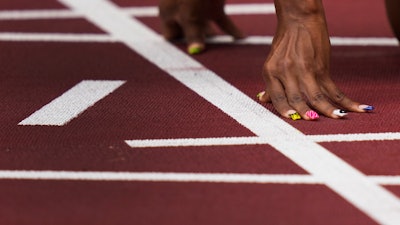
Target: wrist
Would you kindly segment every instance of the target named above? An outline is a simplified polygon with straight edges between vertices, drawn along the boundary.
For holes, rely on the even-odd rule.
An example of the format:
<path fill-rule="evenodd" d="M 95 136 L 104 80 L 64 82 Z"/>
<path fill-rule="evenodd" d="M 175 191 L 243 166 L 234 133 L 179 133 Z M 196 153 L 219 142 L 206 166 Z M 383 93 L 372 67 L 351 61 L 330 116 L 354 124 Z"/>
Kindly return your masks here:
<path fill-rule="evenodd" d="M 313 20 L 320 20 L 324 21 L 325 19 L 324 9 L 322 4 L 322 0 L 274 0 L 275 4 L 277 16 L 279 20 L 283 20 L 300 21 L 312 19 Z"/>

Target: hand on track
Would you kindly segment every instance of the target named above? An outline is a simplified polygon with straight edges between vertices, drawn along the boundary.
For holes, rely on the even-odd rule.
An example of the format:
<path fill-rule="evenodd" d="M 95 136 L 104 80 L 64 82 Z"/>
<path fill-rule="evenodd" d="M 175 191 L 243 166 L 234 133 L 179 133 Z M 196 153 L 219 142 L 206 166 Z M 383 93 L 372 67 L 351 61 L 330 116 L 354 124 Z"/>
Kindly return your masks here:
<path fill-rule="evenodd" d="M 205 47 L 204 41 L 206 37 L 213 34 L 210 24 L 211 22 L 215 22 L 220 28 L 223 31 L 237 39 L 243 38 L 244 36 L 241 31 L 237 28 L 229 17 L 225 14 L 224 9 L 225 0 L 160 0 L 159 7 L 160 18 L 161 18 L 163 29 L 163 35 L 168 40 L 183 38 L 186 40 L 188 47 L 187 49 L 190 54 L 196 54 L 204 51 Z"/>
<path fill-rule="evenodd" d="M 279 113 L 285 117 L 295 119 L 300 117 L 306 120 L 313 120 L 318 118 L 318 112 L 330 118 L 340 118 L 346 115 L 348 111 L 360 112 L 371 111 L 373 107 L 366 105 L 362 105 L 350 99 L 341 91 L 338 88 L 331 79 L 329 71 L 330 57 L 330 43 L 322 4 L 320 0 L 307 0 L 306 5 L 296 0 L 275 0 L 277 10 L 278 22 L 278 27 L 274 39 L 270 53 L 263 67 L 263 75 L 266 85 L 266 91 L 259 95 L 260 102 L 271 102 Z M 297 111 L 298 115 L 294 118 L 293 116 Z"/>

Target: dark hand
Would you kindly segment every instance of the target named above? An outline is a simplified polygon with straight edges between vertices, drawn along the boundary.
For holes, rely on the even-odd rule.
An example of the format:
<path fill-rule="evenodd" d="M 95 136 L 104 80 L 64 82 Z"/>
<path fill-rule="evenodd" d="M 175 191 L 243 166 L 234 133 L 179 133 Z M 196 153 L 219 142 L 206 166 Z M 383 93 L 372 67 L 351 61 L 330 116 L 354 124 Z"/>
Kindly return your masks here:
<path fill-rule="evenodd" d="M 210 27 L 210 22 L 214 22 L 225 32 L 237 39 L 243 38 L 244 37 L 240 30 L 236 27 L 229 17 L 224 13 L 224 0 L 160 0 L 159 7 L 160 16 L 163 28 L 163 35 L 167 40 L 171 40 L 179 38 L 185 38 L 188 45 L 188 52 L 194 54 L 202 52 L 205 47 L 204 41 L 205 37 L 213 33 Z"/>
<path fill-rule="evenodd" d="M 341 91 L 337 87 L 331 79 L 329 74 L 330 52 L 330 43 L 322 4 L 320 0 L 306 0 L 302 1 L 294 0 L 276 0 L 275 3 L 277 11 L 278 21 L 278 28 L 274 38 L 271 51 L 263 67 L 263 77 L 266 83 L 266 91 L 259 95 L 260 101 L 265 102 L 271 101 L 278 112 L 285 117 L 294 119 L 292 114 L 297 112 L 303 119 L 310 120 L 318 119 L 318 115 L 313 109 L 331 118 L 340 118 L 346 115 L 346 111 L 363 112 L 368 111 L 374 108 L 367 105 L 362 105 L 350 99 Z"/>

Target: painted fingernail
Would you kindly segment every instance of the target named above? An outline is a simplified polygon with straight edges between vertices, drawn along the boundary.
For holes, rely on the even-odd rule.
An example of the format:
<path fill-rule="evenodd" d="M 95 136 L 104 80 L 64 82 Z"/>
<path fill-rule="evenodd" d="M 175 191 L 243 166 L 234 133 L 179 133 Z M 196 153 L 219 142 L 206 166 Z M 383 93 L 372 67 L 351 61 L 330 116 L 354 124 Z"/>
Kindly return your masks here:
<path fill-rule="evenodd" d="M 337 109 L 333 111 L 333 114 L 339 116 L 339 117 L 343 117 L 347 115 L 347 111 L 345 110 Z"/>
<path fill-rule="evenodd" d="M 301 118 L 300 114 L 296 112 L 288 115 L 292 118 L 291 119 L 295 121 L 296 120 L 300 120 Z"/>
<path fill-rule="evenodd" d="M 261 98 L 265 93 L 265 91 L 263 91 L 257 94 L 257 99 L 261 100 Z"/>
<path fill-rule="evenodd" d="M 365 111 L 370 111 L 374 110 L 374 107 L 369 105 L 359 105 L 359 109 L 361 109 Z"/>
<path fill-rule="evenodd" d="M 306 112 L 306 116 L 308 116 L 311 120 L 315 120 L 319 118 L 319 114 L 316 112 L 312 110 L 310 110 Z"/>
<path fill-rule="evenodd" d="M 192 55 L 200 53 L 202 50 L 202 48 L 198 47 L 189 47 L 188 52 L 188 53 Z"/>

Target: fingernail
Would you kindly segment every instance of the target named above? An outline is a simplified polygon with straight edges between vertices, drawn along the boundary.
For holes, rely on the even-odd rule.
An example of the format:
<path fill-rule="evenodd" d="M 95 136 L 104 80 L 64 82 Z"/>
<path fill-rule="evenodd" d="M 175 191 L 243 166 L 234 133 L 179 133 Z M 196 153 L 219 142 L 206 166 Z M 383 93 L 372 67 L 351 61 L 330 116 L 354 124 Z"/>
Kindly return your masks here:
<path fill-rule="evenodd" d="M 359 109 L 366 111 L 370 111 L 374 110 L 374 107 L 369 105 L 359 105 Z"/>
<path fill-rule="evenodd" d="M 339 116 L 339 117 L 343 117 L 347 115 L 347 111 L 345 110 L 337 109 L 333 111 L 333 114 Z"/>
<path fill-rule="evenodd" d="M 311 120 L 315 120 L 319 118 L 319 114 L 316 112 L 312 110 L 310 110 L 306 112 L 306 116 L 308 116 Z"/>
<path fill-rule="evenodd" d="M 265 93 L 265 91 L 263 91 L 257 94 L 257 99 L 260 100 L 261 100 L 262 97 Z"/>
<path fill-rule="evenodd" d="M 300 114 L 294 111 L 295 112 L 291 113 L 289 111 L 289 117 L 290 115 L 291 119 L 295 121 L 296 120 L 300 120 L 301 118 Z"/>
<path fill-rule="evenodd" d="M 192 55 L 200 53 L 202 50 L 202 48 L 198 47 L 189 47 L 188 52 L 188 53 Z"/>

